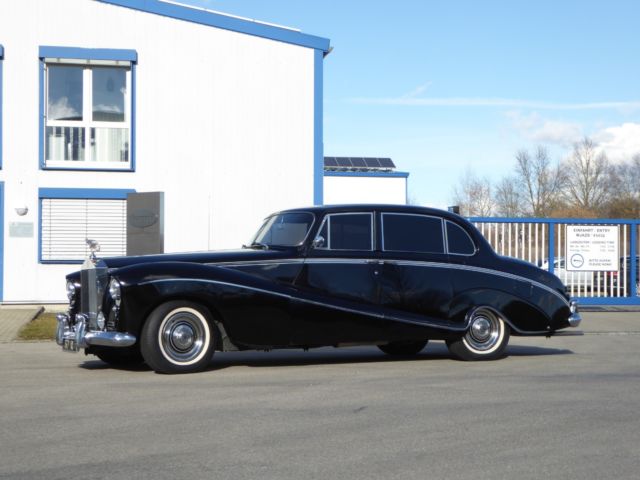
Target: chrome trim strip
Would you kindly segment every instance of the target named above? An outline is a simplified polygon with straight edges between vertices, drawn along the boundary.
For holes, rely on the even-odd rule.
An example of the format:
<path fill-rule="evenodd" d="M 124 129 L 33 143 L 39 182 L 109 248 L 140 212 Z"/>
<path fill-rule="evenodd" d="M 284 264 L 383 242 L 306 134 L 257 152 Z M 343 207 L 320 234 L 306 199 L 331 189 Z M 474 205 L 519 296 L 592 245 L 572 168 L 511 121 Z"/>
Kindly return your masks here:
<path fill-rule="evenodd" d="M 547 291 L 560 299 L 565 305 L 570 307 L 570 301 L 554 289 L 543 284 L 525 277 L 496 270 L 480 267 L 465 265 L 458 265 L 450 263 L 436 262 L 407 261 L 403 260 L 373 259 L 351 259 L 329 258 L 306 258 L 308 259 L 290 260 L 266 260 L 251 262 L 235 262 L 212 264 L 208 265 L 241 266 L 249 264 L 254 265 L 269 265 L 281 263 L 298 263 L 321 264 L 364 264 L 381 261 L 385 263 L 406 266 L 411 266 L 433 268 L 447 268 L 459 270 L 465 270 L 488 274 L 503 277 L 512 280 L 519 280 L 528 282 L 537 287 Z"/>

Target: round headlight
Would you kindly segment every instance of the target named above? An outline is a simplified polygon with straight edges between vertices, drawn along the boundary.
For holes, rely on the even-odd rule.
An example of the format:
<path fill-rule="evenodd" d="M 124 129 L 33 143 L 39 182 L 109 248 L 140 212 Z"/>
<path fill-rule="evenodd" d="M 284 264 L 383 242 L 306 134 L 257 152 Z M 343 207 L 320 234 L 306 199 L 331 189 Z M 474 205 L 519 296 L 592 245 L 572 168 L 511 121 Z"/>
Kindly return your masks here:
<path fill-rule="evenodd" d="M 110 282 L 109 287 L 109 294 L 115 303 L 119 306 L 121 298 L 121 286 L 117 279 L 113 278 Z"/>
<path fill-rule="evenodd" d="M 73 282 L 68 281 L 66 285 L 66 291 L 69 302 L 71 303 L 75 300 L 76 292 L 76 288 Z"/>

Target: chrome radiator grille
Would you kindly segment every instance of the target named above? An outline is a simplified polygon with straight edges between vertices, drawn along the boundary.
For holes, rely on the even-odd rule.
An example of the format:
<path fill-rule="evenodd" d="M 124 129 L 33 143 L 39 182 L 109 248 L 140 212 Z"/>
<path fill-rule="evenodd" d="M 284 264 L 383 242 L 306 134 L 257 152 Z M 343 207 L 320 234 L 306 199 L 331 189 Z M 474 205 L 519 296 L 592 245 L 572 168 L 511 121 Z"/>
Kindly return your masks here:
<path fill-rule="evenodd" d="M 101 310 L 105 293 L 108 287 L 108 269 L 103 262 L 97 262 L 95 265 L 91 262 L 85 262 L 81 271 L 81 286 L 80 313 L 85 314 L 88 320 L 88 330 L 98 330 L 97 320 L 98 312 Z"/>

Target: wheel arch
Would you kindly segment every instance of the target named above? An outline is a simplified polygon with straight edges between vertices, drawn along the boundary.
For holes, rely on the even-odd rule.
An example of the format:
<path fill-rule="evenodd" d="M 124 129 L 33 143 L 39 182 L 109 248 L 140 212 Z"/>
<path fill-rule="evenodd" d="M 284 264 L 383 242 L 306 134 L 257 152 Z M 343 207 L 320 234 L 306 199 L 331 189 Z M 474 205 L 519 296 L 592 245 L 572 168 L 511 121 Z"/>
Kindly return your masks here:
<path fill-rule="evenodd" d="M 551 327 L 551 317 L 542 309 L 531 301 L 501 290 L 489 289 L 475 289 L 460 293 L 453 300 L 451 304 L 451 318 L 468 328 L 470 319 L 473 311 L 481 307 L 487 308 L 500 317 L 510 328 L 514 336 L 535 335 L 540 335 L 548 333 Z"/>

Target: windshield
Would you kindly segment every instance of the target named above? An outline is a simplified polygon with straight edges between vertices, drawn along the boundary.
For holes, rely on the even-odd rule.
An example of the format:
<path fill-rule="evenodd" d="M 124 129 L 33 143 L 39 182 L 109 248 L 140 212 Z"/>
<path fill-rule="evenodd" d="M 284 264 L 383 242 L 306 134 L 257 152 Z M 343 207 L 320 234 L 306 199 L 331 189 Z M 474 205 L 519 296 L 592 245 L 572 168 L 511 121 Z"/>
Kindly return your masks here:
<path fill-rule="evenodd" d="M 314 216 L 310 213 L 303 213 L 287 213 L 275 215 L 266 219 L 253 240 L 249 246 L 296 246 L 301 244 L 306 237 L 314 221 Z"/>

